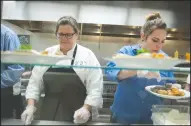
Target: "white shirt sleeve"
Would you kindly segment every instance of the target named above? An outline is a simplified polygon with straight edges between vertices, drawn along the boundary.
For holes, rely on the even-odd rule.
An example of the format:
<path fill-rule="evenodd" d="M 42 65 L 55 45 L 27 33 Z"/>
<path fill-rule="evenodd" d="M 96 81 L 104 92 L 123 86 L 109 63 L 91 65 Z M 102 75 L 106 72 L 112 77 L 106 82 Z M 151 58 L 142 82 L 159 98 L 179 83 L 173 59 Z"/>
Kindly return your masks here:
<path fill-rule="evenodd" d="M 88 69 L 87 77 L 85 81 L 86 82 L 86 86 L 87 94 L 84 104 L 86 104 L 90 105 L 94 107 L 101 108 L 103 104 L 103 100 L 102 96 L 103 92 L 103 76 L 101 68 L 90 68 L 92 69 Z M 88 66 L 95 66 L 100 67 L 100 65 L 96 57 L 93 53 L 92 51 L 89 61 Z"/>
<path fill-rule="evenodd" d="M 42 78 L 44 74 L 48 69 L 50 67 L 35 66 L 32 71 L 32 74 L 29 81 L 26 91 L 25 95 L 26 99 L 35 99 L 38 103 L 38 101 L 40 97 L 41 90 L 43 89 L 43 80 Z"/>
<path fill-rule="evenodd" d="M 190 84 L 190 73 L 187 78 L 187 84 Z"/>

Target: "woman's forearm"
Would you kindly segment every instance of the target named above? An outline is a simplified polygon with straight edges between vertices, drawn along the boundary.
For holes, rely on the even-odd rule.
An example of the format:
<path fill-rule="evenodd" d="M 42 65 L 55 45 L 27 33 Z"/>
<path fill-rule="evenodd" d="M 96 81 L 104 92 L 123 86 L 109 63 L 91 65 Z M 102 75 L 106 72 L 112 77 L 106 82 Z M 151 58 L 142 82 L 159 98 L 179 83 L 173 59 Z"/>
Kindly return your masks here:
<path fill-rule="evenodd" d="M 84 104 L 83 107 L 90 111 L 91 111 L 92 106 L 87 104 Z"/>
<path fill-rule="evenodd" d="M 118 79 L 121 80 L 134 76 L 138 73 L 137 72 L 136 70 L 121 70 L 118 75 Z"/>
<path fill-rule="evenodd" d="M 34 99 L 28 99 L 27 101 L 28 105 L 32 105 L 35 106 L 36 100 Z"/>

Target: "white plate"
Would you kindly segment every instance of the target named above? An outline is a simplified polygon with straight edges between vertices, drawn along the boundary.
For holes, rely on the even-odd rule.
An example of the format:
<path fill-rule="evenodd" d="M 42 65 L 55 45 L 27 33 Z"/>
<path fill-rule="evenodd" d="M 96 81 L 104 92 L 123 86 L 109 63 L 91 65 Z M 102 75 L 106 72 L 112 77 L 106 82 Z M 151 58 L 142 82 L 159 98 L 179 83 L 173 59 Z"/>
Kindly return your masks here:
<path fill-rule="evenodd" d="M 179 89 L 179 90 L 184 92 L 186 94 L 183 96 L 172 96 L 159 94 L 151 91 L 151 88 L 153 88 L 157 86 L 157 87 L 160 85 L 151 85 L 153 86 L 149 86 L 145 87 L 145 90 L 156 96 L 163 98 L 170 99 L 176 99 L 189 98 L 190 96 L 190 92 L 182 89 Z"/>
<path fill-rule="evenodd" d="M 181 63 L 185 63 L 186 62 L 185 60 L 175 59 L 161 59 L 149 58 L 145 58 L 129 57 L 125 58 L 125 57 L 123 58 L 103 58 L 108 61 L 112 61 L 115 62 L 118 67 L 136 68 L 139 69 L 159 69 L 157 70 L 164 69 L 162 70 L 167 69 L 171 69 L 176 65 Z"/>
<path fill-rule="evenodd" d="M 69 57 L 62 55 L 64 56 L 58 56 L 54 55 L 56 56 L 51 55 L 47 56 L 43 55 L 27 54 L 23 54 L 9 53 L 1 53 L 1 62 L 4 63 L 9 63 L 24 64 L 42 65 L 55 65 L 60 61 L 67 60 L 69 60 L 74 59 Z"/>

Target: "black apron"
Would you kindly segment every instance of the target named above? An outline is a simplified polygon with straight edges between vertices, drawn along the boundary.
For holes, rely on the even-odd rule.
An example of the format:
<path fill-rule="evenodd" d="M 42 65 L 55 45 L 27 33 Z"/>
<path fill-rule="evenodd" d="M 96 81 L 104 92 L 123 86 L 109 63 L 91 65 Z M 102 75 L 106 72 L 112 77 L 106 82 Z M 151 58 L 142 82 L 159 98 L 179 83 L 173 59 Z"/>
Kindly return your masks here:
<path fill-rule="evenodd" d="M 43 120 L 68 121 L 73 121 L 73 116 L 75 111 L 81 108 L 84 104 L 85 99 L 87 95 L 86 93 L 86 89 L 83 83 L 72 67 L 68 68 L 49 68 L 45 73 L 43 76 L 44 86 L 45 96 L 43 100 L 42 105 L 40 112 L 40 119 Z M 71 65 L 73 65 L 76 54 L 77 48 L 77 44 L 76 46 L 73 55 L 73 60 L 71 61 Z M 65 73 L 64 75 L 62 74 Z"/>

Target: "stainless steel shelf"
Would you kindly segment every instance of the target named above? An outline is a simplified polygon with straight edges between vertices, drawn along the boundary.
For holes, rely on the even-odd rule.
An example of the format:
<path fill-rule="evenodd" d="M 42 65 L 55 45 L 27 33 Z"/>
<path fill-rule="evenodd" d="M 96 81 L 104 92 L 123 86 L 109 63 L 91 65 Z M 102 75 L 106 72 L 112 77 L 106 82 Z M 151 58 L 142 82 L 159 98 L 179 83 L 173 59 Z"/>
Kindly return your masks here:
<path fill-rule="evenodd" d="M 81 27 L 82 33 L 79 35 L 91 35 L 106 36 L 125 37 L 136 37 L 134 38 L 140 37 L 140 32 L 141 26 L 134 26 L 120 25 L 102 24 L 81 23 L 79 23 L 79 24 L 78 23 L 80 29 L 80 25 Z M 54 33 L 55 28 L 56 26 L 56 22 L 52 21 L 40 21 L 22 20 L 14 20 L 6 19 L 5 21 L 9 22 L 20 27 L 32 32 L 49 33 L 55 34 Z M 179 29 L 175 32 L 172 30 L 174 28 L 168 28 L 167 31 L 169 32 L 167 33 L 172 35 L 172 37 L 167 37 L 168 40 L 185 40 L 189 41 L 190 39 L 190 35 L 187 31 Z"/>

